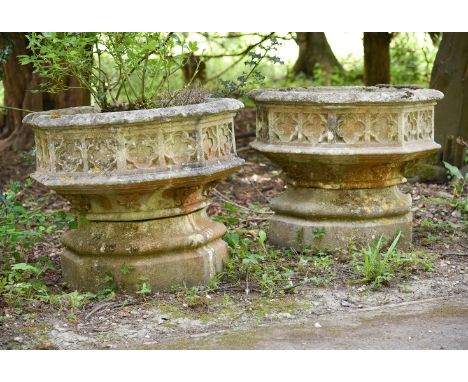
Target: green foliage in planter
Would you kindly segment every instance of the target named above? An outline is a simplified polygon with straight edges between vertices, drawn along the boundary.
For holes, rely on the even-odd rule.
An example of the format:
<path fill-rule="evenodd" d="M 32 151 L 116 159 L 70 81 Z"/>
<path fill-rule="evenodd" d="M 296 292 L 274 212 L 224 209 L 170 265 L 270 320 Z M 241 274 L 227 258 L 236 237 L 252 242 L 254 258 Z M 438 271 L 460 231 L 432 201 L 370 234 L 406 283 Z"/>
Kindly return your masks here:
<path fill-rule="evenodd" d="M 152 32 L 148 33 L 134 32 L 54 33 L 32 33 L 28 37 L 31 54 L 19 57 L 22 64 L 32 64 L 35 72 L 45 79 L 40 89 L 55 92 L 67 89 L 67 81 L 70 76 L 76 77 L 82 86 L 90 91 L 96 102 L 103 110 L 122 101 L 126 102 L 130 109 L 168 106 L 177 93 L 172 92 L 170 86 L 171 80 L 187 62 L 192 54 L 198 49 L 196 42 L 186 40 L 183 34 L 172 32 L 168 33 Z"/>
<path fill-rule="evenodd" d="M 28 47 L 31 53 L 19 57 L 22 64 L 32 64 L 34 71 L 44 79 L 37 91 L 58 92 L 68 89 L 70 76 L 77 78 L 81 87 L 89 90 L 95 101 L 103 111 L 127 110 L 164 107 L 204 102 L 208 95 L 202 88 L 191 86 L 200 68 L 200 62 L 185 86 L 180 85 L 180 76 L 185 65 L 189 65 L 191 59 L 198 49 L 197 41 L 189 41 L 187 34 L 171 32 L 97 32 L 89 33 L 53 32 L 51 33 L 32 33 L 27 36 L 29 42 Z M 245 65 L 246 69 L 234 80 L 219 80 L 221 90 L 215 92 L 215 96 L 241 96 L 246 88 L 262 83 L 265 77 L 259 70 L 260 62 L 270 60 L 275 63 L 283 63 L 274 53 L 279 43 L 272 34 L 269 38 L 258 45 L 256 50 L 249 52 Z"/>
<path fill-rule="evenodd" d="M 259 45 L 257 50 L 250 51 L 247 55 L 247 59 L 244 63 L 245 69 L 241 74 L 234 79 L 228 80 L 220 79 L 220 83 L 223 88 L 214 95 L 223 97 L 238 96 L 242 96 L 246 88 L 263 85 L 266 78 L 266 76 L 259 71 L 259 67 L 262 62 L 269 61 L 275 64 L 284 64 L 284 62 L 275 54 L 279 45 L 278 39 L 271 34 L 271 35 L 264 43 Z"/>

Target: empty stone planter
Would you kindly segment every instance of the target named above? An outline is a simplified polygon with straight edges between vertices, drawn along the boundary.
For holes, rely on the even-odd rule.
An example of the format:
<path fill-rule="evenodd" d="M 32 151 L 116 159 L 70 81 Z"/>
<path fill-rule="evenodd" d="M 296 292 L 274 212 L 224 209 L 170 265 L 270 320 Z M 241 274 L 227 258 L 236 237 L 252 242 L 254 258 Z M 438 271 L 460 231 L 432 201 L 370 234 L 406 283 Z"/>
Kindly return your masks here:
<path fill-rule="evenodd" d="M 257 106 L 257 140 L 250 145 L 281 166 L 288 178 L 287 190 L 270 203 L 275 214 L 270 223 L 270 238 L 273 243 L 283 246 L 301 247 L 309 245 L 325 249 L 344 247 L 351 243 L 363 242 L 377 238 L 383 235 L 389 238 L 402 231 L 403 236 L 400 245 L 411 243 L 412 231 L 411 197 L 399 191 L 397 185 L 407 181 L 402 175 L 404 167 L 413 164 L 417 160 L 436 151 L 441 147 L 433 139 L 434 104 L 444 96 L 440 91 L 427 89 L 383 87 L 325 87 L 286 89 L 259 89 L 250 93 Z"/>
<path fill-rule="evenodd" d="M 77 228 L 65 234 L 61 240 L 66 248 L 61 258 L 64 278 L 71 287 L 84 290 L 97 290 L 112 276 L 113 283 L 122 288 L 132 290 L 139 289 L 144 282 L 156 289 L 166 289 L 175 284 L 185 283 L 189 285 L 207 281 L 222 269 L 227 253 L 227 245 L 221 240 L 226 228 L 221 224 L 213 221 L 205 214 L 208 204 L 207 193 L 220 179 L 237 170 L 243 161 L 236 156 L 233 122 L 233 116 L 244 104 L 234 99 L 214 99 L 202 104 L 138 111 L 102 113 L 91 107 L 74 108 L 30 114 L 23 121 L 34 130 L 36 142 L 37 170 L 31 177 L 67 198 L 87 218 Z"/>

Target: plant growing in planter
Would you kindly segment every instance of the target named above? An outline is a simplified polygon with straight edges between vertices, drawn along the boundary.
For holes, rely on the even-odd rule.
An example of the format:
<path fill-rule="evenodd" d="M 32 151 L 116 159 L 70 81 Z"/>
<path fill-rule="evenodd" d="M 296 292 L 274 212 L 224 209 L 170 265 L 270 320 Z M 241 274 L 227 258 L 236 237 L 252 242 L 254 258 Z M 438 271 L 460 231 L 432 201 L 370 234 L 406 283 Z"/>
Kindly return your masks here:
<path fill-rule="evenodd" d="M 96 291 L 110 275 L 115 284 L 126 289 L 136 290 L 142 286 L 163 289 L 178 283 L 194 284 L 207 281 L 221 270 L 227 254 L 226 244 L 221 240 L 226 227 L 211 220 L 206 213 L 208 191 L 217 181 L 238 169 L 243 161 L 236 156 L 233 116 L 244 105 L 235 99 L 223 98 L 210 99 L 201 88 L 187 87 L 174 91 L 175 76 L 197 46 L 175 33 L 53 33 L 30 35 L 31 56 L 21 58 L 24 63 L 31 63 L 39 74 L 46 79 L 46 91 L 63 90 L 64 77 L 74 75 L 92 94 L 98 107 L 81 107 L 29 114 L 23 120 L 36 134 L 37 171 L 31 177 L 67 198 L 84 217 L 77 228 L 65 234 L 62 241 L 66 248 L 62 256 L 63 277 L 72 288 Z"/>

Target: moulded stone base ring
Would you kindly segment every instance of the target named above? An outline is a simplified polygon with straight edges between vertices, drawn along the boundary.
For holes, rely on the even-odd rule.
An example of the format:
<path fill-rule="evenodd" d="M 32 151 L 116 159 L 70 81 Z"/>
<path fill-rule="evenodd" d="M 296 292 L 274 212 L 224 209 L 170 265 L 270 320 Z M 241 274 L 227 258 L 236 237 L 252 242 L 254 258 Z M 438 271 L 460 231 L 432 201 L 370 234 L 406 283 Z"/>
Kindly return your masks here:
<path fill-rule="evenodd" d="M 168 289 L 177 284 L 195 285 L 209 281 L 216 273 L 221 271 L 227 256 L 227 246 L 221 239 L 226 230 L 223 224 L 212 221 L 207 215 L 204 208 L 189 214 L 150 220 L 129 222 L 91 221 L 64 235 L 62 241 L 66 248 L 61 258 L 64 278 L 71 288 L 96 291 L 105 286 L 107 276 L 112 276 L 113 282 L 118 289 L 138 290 L 144 282 L 158 290 Z"/>
<path fill-rule="evenodd" d="M 375 242 L 382 235 L 386 238 L 394 238 L 401 230 L 402 236 L 399 242 L 399 247 L 405 247 L 411 244 L 412 236 L 412 213 L 407 213 L 403 215 L 381 218 L 362 220 L 316 220 L 306 219 L 282 215 L 275 215 L 270 220 L 270 242 L 281 247 L 290 247 L 298 249 L 302 249 L 307 246 L 329 250 L 348 247 L 350 243 L 357 244 L 363 244 L 367 242 Z"/>
<path fill-rule="evenodd" d="M 301 247 L 310 245 L 323 249 L 333 249 L 377 239 L 383 234 L 389 240 L 402 230 L 403 236 L 398 245 L 403 246 L 411 242 L 411 196 L 403 193 L 395 186 L 371 189 L 332 190 L 328 189 L 296 187 L 290 185 L 285 192 L 271 201 L 271 208 L 276 212 L 271 221 L 271 240 L 276 244 L 283 246 Z"/>
<path fill-rule="evenodd" d="M 190 286 L 205 283 L 223 269 L 223 265 L 227 260 L 228 255 L 226 242 L 218 239 L 193 250 L 188 249 L 156 256 L 147 255 L 143 256 L 115 256 L 109 255 L 98 257 L 83 256 L 67 249 L 61 254 L 61 261 L 64 279 L 70 288 L 89 291 L 98 291 L 102 288 L 114 285 L 119 289 L 135 291 L 139 290 L 144 282 L 151 286 L 152 290 L 169 290 L 172 286 L 184 284 Z M 112 281 L 105 282 L 107 276 L 112 276 Z"/>

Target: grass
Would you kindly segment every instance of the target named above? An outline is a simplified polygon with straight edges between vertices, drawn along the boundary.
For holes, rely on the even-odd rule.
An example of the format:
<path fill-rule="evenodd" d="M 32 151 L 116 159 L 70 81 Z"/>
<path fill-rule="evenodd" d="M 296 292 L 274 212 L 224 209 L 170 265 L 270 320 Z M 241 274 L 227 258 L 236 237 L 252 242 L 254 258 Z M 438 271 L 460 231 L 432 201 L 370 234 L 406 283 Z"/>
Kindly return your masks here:
<path fill-rule="evenodd" d="M 411 273 L 421 270 L 424 271 L 429 271 L 433 269 L 433 262 L 436 257 L 419 251 L 415 252 L 400 252 L 397 248 L 397 244 L 401 237 L 400 231 L 385 251 L 385 240 L 383 236 L 375 243 L 369 243 L 366 247 L 362 247 L 359 251 L 353 253 L 353 258 L 352 263 L 355 273 L 359 277 L 351 282 L 358 283 L 368 284 L 372 290 L 378 289 L 383 285 L 387 284 L 398 275 L 405 279 Z"/>

